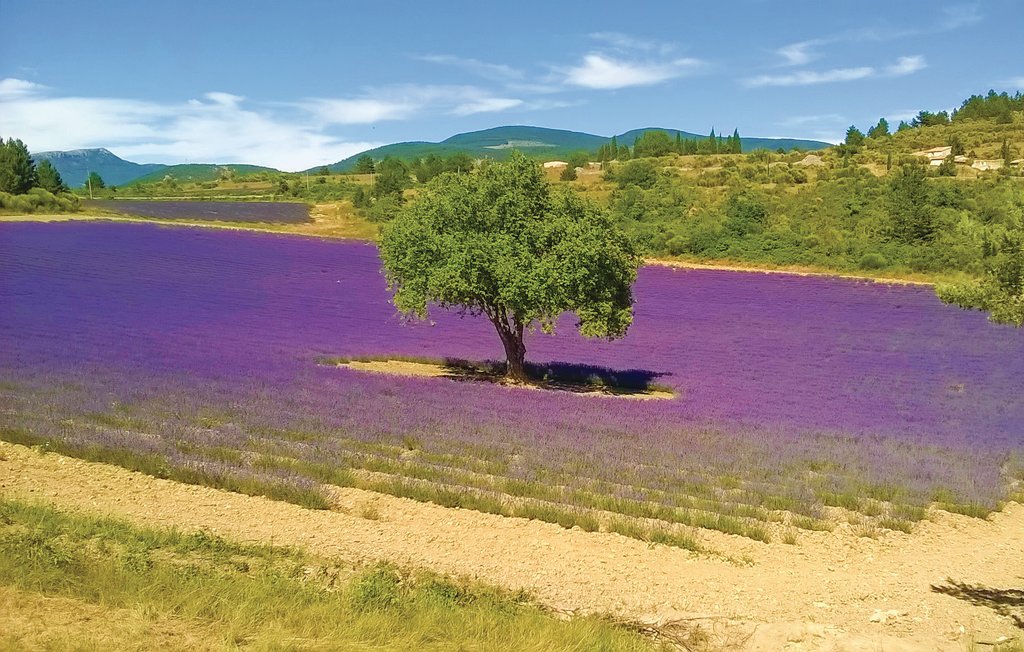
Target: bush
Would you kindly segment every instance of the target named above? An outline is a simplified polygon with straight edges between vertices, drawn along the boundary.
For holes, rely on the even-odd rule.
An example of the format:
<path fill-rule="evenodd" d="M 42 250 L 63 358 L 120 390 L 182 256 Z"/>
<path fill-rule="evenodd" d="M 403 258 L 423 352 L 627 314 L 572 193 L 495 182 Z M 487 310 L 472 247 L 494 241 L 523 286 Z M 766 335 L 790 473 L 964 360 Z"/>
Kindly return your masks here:
<path fill-rule="evenodd" d="M 78 198 L 73 195 L 64 193 L 56 195 L 42 188 L 32 188 L 27 193 L 16 195 L 0 192 L 0 210 L 10 213 L 23 213 L 27 214 L 48 212 L 59 213 L 72 212 L 78 210 L 79 206 Z"/>
<path fill-rule="evenodd" d="M 888 266 L 888 260 L 880 254 L 876 253 L 868 253 L 863 256 L 860 261 L 860 268 L 866 270 L 875 270 L 884 268 Z"/>

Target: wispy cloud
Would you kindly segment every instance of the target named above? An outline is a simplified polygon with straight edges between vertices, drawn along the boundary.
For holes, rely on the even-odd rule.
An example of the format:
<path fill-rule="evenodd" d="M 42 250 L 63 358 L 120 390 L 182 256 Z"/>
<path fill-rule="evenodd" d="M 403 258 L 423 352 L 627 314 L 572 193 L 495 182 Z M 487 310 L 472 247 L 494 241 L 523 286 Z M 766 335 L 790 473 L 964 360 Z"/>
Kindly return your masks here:
<path fill-rule="evenodd" d="M 485 62 L 477 59 L 444 54 L 429 54 L 416 56 L 417 60 L 460 68 L 485 79 L 502 81 L 520 79 L 524 77 L 523 71 L 508 65 Z"/>
<path fill-rule="evenodd" d="M 1019 89 L 1024 89 L 1024 76 L 1018 76 L 1020 77 L 1015 77 L 1004 80 L 1001 84 L 1012 88 Z"/>
<path fill-rule="evenodd" d="M 407 119 L 420 109 L 420 104 L 410 101 L 367 98 L 345 99 L 315 98 L 298 103 L 303 108 L 310 112 L 323 124 L 328 125 L 371 124 L 384 121 Z"/>
<path fill-rule="evenodd" d="M 829 125 L 841 124 L 846 123 L 847 120 L 842 114 L 830 113 L 828 114 L 822 114 L 799 116 L 790 116 L 777 123 L 781 126 L 788 127 L 799 127 Z"/>
<path fill-rule="evenodd" d="M 944 7 L 942 10 L 942 18 L 938 26 L 944 30 L 954 30 L 975 24 L 981 21 L 983 18 L 978 4 L 963 4 Z"/>
<path fill-rule="evenodd" d="M 784 74 L 753 76 L 742 81 L 747 87 L 765 87 L 770 86 L 789 87 L 862 80 L 877 77 L 895 77 L 909 75 L 921 70 L 927 65 L 922 55 L 900 57 L 896 62 L 881 69 L 871 66 L 863 66 L 831 69 L 819 71 L 802 70 Z"/>
<path fill-rule="evenodd" d="M 900 57 L 895 64 L 890 65 L 886 67 L 885 71 L 888 76 L 902 76 L 914 73 L 925 68 L 927 65 L 923 56 L 916 55 L 914 56 L 908 56 Z"/>
<path fill-rule="evenodd" d="M 464 116 L 480 113 L 503 111 L 524 105 L 523 100 L 512 98 L 490 97 L 484 97 L 479 99 L 473 100 L 457 105 L 452 111 L 453 115 Z"/>
<path fill-rule="evenodd" d="M 585 56 L 580 64 L 565 71 L 564 82 L 570 85 L 593 89 L 609 90 L 635 86 L 645 86 L 659 83 L 691 73 L 703 65 L 700 60 L 692 58 L 680 58 L 662 62 L 632 61 L 617 59 L 598 53 L 592 53 Z"/>
<path fill-rule="evenodd" d="M 839 68 L 821 71 L 798 71 L 793 73 L 778 75 L 762 75 L 746 79 L 744 84 L 751 87 L 780 86 L 784 87 L 793 86 L 799 86 L 859 80 L 874 76 L 875 68 L 868 66 L 850 68 Z"/>
<path fill-rule="evenodd" d="M 608 46 L 621 51 L 633 51 L 656 52 L 666 55 L 676 49 L 676 44 L 656 39 L 635 36 L 618 32 L 605 31 L 592 33 L 587 35 L 592 39 L 603 43 Z"/>
<path fill-rule="evenodd" d="M 825 41 L 818 39 L 814 39 L 790 44 L 777 49 L 776 53 L 781 56 L 785 60 L 783 65 L 804 65 L 821 56 L 813 49 L 825 43 Z"/>

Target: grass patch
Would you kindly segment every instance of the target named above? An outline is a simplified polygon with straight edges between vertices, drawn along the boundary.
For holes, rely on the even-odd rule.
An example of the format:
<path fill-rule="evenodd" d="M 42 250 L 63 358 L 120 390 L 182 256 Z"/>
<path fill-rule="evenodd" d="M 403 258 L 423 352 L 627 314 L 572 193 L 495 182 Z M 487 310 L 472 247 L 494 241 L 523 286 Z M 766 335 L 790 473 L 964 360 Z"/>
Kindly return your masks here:
<path fill-rule="evenodd" d="M 171 465 L 163 455 L 138 453 L 124 449 L 107 448 L 98 446 L 76 447 L 61 441 L 37 436 L 23 430 L 7 428 L 0 430 L 0 439 L 12 443 L 31 446 L 42 452 L 53 452 L 94 462 L 108 463 L 156 477 L 189 484 L 200 485 L 255 496 L 260 496 L 291 503 L 312 509 L 328 509 L 331 505 L 331 499 L 321 487 L 289 482 L 283 479 L 263 478 L 223 469 L 212 469 Z"/>
<path fill-rule="evenodd" d="M 257 649 L 486 649 L 491 650 L 556 649 L 647 650 L 654 648 L 652 641 L 598 617 L 555 618 L 531 602 L 526 595 L 451 580 L 431 573 L 409 573 L 385 564 L 356 572 L 292 549 L 238 544 L 208 535 L 139 528 L 111 519 L 76 515 L 25 502 L 0 499 L 0 584 L 31 594 L 70 598 L 108 610 L 126 608 L 167 625 L 208 634 L 210 647 L 251 647 Z M 110 648 L 136 647 L 137 640 L 106 641 Z"/>

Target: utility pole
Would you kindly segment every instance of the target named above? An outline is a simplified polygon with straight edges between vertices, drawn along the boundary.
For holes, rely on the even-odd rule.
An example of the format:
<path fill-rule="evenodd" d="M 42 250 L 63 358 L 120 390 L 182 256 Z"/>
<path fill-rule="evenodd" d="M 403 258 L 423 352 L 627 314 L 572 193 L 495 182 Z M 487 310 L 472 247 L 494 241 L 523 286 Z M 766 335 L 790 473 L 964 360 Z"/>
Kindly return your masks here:
<path fill-rule="evenodd" d="M 305 176 L 307 189 L 307 193 L 309 193 L 310 189 L 309 176 L 309 170 L 305 171 Z"/>
<path fill-rule="evenodd" d="M 91 181 L 91 171 L 88 172 L 87 181 L 89 190 L 90 198 L 91 199 L 93 199 L 93 193 Z"/>

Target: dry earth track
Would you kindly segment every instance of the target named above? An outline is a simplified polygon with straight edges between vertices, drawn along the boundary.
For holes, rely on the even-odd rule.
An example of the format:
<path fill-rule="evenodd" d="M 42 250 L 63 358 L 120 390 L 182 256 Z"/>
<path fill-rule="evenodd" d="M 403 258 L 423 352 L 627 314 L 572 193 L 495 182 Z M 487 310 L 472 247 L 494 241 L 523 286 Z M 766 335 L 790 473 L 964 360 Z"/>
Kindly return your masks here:
<path fill-rule="evenodd" d="M 748 564 L 657 546 L 612 534 L 566 530 L 554 525 L 435 506 L 354 489 L 338 489 L 335 511 L 311 511 L 290 504 L 158 479 L 108 465 L 87 462 L 0 442 L 0 494 L 38 499 L 65 508 L 122 517 L 139 524 L 205 530 L 237 540 L 292 545 L 354 561 L 388 560 L 531 592 L 549 606 L 566 611 L 605 611 L 648 622 L 686 618 L 701 624 L 722 646 L 752 650 L 964 650 L 971 640 L 991 641 L 1024 634 L 1010 619 L 990 609 L 931 590 L 949 579 L 996 589 L 1020 588 L 1024 580 L 1024 506 L 1014 503 L 987 521 L 936 512 L 911 535 L 888 533 L 877 539 L 858 537 L 844 524 L 831 533 L 802 533 L 797 545 L 765 544 L 713 532 L 701 533 L 705 545 Z M 376 511 L 379 521 L 358 516 Z"/>

